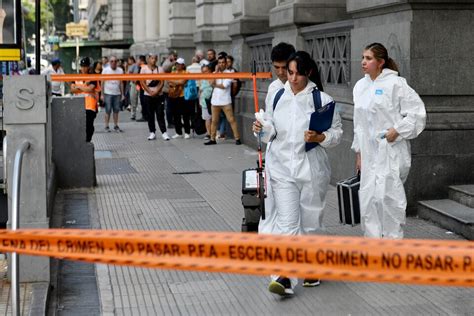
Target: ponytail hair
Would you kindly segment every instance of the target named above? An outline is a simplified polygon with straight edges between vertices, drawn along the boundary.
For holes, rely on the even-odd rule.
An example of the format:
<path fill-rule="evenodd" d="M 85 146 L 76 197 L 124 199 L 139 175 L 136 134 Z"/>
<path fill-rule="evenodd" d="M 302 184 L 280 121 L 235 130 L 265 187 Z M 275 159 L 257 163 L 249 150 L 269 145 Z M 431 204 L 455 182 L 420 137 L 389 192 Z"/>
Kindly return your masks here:
<path fill-rule="evenodd" d="M 307 52 L 303 51 L 297 51 L 291 55 L 287 61 L 287 69 L 289 69 L 289 65 L 291 61 L 295 61 L 297 70 L 299 74 L 308 77 L 308 79 L 315 83 L 319 91 L 323 91 L 323 87 L 320 76 L 317 66 L 315 62 Z"/>
<path fill-rule="evenodd" d="M 382 67 L 383 69 L 387 68 L 395 71 L 399 73 L 399 69 L 398 66 L 394 60 L 388 56 L 388 52 L 387 50 L 382 44 L 378 43 L 373 43 L 366 46 L 364 50 L 370 50 L 373 54 L 376 59 L 385 61 L 384 65 Z"/>

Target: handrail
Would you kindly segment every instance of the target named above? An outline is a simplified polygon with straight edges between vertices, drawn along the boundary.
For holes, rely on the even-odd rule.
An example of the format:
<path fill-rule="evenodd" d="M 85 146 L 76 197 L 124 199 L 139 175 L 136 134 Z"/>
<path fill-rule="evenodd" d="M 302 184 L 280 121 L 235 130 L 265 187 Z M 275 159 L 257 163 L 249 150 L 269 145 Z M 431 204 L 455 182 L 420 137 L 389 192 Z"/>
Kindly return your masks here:
<path fill-rule="evenodd" d="M 2 147 L 3 153 L 3 178 L 4 190 L 4 194 L 7 194 L 7 176 L 8 176 L 6 164 L 7 158 L 7 136 L 5 135 L 3 139 L 3 143 Z"/>
<path fill-rule="evenodd" d="M 19 228 L 19 216 L 20 208 L 19 204 L 20 200 L 20 194 L 21 176 L 23 156 L 26 151 L 30 148 L 30 144 L 27 140 L 23 140 L 20 144 L 16 152 L 14 160 L 12 179 L 12 214 L 11 229 L 14 231 Z M 11 265 L 12 269 L 11 280 L 11 289 L 12 311 L 12 315 L 20 315 L 20 302 L 19 279 L 19 257 L 17 253 L 13 251 L 11 258 Z"/>

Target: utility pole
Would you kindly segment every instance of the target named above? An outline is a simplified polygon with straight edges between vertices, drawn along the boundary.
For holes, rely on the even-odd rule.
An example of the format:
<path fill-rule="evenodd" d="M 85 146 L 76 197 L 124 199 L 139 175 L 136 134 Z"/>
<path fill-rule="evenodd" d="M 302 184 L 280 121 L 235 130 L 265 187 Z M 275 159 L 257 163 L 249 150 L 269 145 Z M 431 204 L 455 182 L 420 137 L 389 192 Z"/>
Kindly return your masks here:
<path fill-rule="evenodd" d="M 74 21 L 75 24 L 77 25 L 79 22 L 79 0 L 74 0 L 73 3 Z M 75 37 L 76 45 L 76 70 L 79 74 L 79 57 L 80 53 L 79 46 L 79 36 L 77 36 Z"/>
<path fill-rule="evenodd" d="M 36 73 L 40 75 L 41 69 L 41 43 L 40 38 L 41 16 L 41 1 L 39 0 L 35 0 L 35 32 L 36 36 L 35 41 L 35 63 Z"/>

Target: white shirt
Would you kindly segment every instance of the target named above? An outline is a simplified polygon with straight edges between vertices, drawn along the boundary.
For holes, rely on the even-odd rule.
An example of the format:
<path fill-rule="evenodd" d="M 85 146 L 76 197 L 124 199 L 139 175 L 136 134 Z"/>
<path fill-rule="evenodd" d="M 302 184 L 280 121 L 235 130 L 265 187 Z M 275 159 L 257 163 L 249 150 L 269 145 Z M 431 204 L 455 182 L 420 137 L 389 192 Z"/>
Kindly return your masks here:
<path fill-rule="evenodd" d="M 121 92 L 120 87 L 121 81 L 115 80 L 105 80 L 103 86 L 103 93 L 109 95 L 121 95 Z M 110 67 L 107 67 L 103 69 L 102 74 L 123 74 L 123 72 L 122 68 L 118 67 L 114 70 Z"/>
<path fill-rule="evenodd" d="M 192 73 L 201 73 L 201 68 L 200 64 L 196 63 L 194 63 L 186 67 L 187 72 Z"/>
<path fill-rule="evenodd" d="M 221 106 L 230 105 L 232 104 L 231 93 L 231 88 L 232 80 L 234 79 L 217 79 L 215 84 L 221 84 L 226 88 L 224 89 L 214 87 L 212 95 L 211 102 L 212 106 Z M 226 69 L 223 73 L 230 73 L 232 72 Z"/>
<path fill-rule="evenodd" d="M 61 94 L 61 96 L 64 92 L 64 86 L 63 82 L 53 81 L 51 81 L 51 85 L 52 93 Z M 60 66 L 56 72 L 52 66 L 50 66 L 40 74 L 44 75 L 48 75 L 46 76 L 52 75 L 56 75 L 54 74 L 60 75 L 64 75 L 64 71 L 63 70 Z"/>
<path fill-rule="evenodd" d="M 151 68 L 146 65 L 144 65 L 141 67 L 140 74 L 153 74 L 162 73 L 165 71 L 161 68 L 163 67 L 157 67 L 153 70 L 149 69 Z M 152 91 L 156 91 L 158 88 L 158 86 L 154 86 L 156 87 L 150 87 L 148 88 Z M 150 84 L 152 80 L 147 80 L 144 82 L 148 85 Z M 145 89 L 144 94 L 145 95 L 150 96 Z M 161 92 L 160 95 L 162 94 Z"/>

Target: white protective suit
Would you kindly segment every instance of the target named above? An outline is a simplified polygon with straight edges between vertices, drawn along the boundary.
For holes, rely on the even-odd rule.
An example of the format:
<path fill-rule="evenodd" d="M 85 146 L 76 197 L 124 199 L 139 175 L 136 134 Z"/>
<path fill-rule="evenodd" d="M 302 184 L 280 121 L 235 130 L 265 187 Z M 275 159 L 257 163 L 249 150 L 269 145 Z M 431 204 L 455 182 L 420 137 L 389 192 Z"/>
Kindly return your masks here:
<path fill-rule="evenodd" d="M 411 154 L 408 140 L 417 137 L 423 130 L 425 126 L 426 113 L 424 104 L 418 95 L 397 72 L 384 68 L 382 72 L 373 82 L 368 74 L 358 81 L 353 89 L 354 103 L 354 138 L 352 149 L 361 154 L 361 178 L 359 196 L 361 215 L 361 225 L 366 237 L 388 238 L 399 239 L 403 238 L 403 231 L 402 227 L 405 223 L 407 201 L 403 185 L 407 178 L 411 164 Z M 382 136 L 388 129 L 394 127 L 400 135 L 394 142 L 389 143 Z"/>
<path fill-rule="evenodd" d="M 312 90 L 317 86 L 310 80 L 304 90 L 294 95 L 288 82 L 284 85 L 285 89 L 273 113 L 273 103 L 274 95 L 267 99 L 264 120 L 259 120 L 263 126 L 263 134 L 262 139 L 265 143 L 274 138 L 267 146 L 265 161 L 267 196 L 265 200 L 265 209 L 266 219 L 260 221 L 258 233 L 290 235 L 299 235 L 313 232 L 321 228 L 326 195 L 330 178 L 330 167 L 325 148 L 336 146 L 340 142 L 342 134 L 342 126 L 339 114 L 335 111 L 331 128 L 325 132 L 326 139 L 315 148 L 307 152 L 305 150 L 304 131 L 308 130 L 311 115 L 315 110 L 313 102 Z M 333 101 L 331 97 L 321 91 L 321 102 L 323 106 Z M 297 279 L 290 278 L 293 288 L 297 283 Z M 272 276 L 274 280 L 278 276 Z"/>

